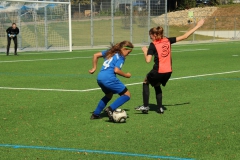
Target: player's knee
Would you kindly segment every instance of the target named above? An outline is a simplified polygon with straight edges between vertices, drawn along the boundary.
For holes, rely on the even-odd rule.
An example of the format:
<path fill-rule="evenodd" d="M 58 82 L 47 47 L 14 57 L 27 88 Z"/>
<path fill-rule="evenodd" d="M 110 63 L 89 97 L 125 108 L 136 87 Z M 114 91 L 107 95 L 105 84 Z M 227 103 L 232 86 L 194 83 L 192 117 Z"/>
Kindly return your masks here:
<path fill-rule="evenodd" d="M 143 82 L 143 83 L 148 84 L 148 81 L 146 77 Z"/>
<path fill-rule="evenodd" d="M 106 97 L 110 99 L 112 99 L 113 95 L 113 93 L 108 93 L 110 94 L 106 94 Z"/>
<path fill-rule="evenodd" d="M 124 95 L 128 96 L 130 100 L 131 96 L 131 95 L 129 91 L 127 91 Z"/>

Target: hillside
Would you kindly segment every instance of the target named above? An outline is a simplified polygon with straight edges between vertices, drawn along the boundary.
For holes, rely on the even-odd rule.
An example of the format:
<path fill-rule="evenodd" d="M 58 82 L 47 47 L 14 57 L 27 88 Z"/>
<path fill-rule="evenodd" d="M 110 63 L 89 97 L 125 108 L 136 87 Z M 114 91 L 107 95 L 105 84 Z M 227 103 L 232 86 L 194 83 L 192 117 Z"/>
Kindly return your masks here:
<path fill-rule="evenodd" d="M 168 24 L 171 25 L 180 26 L 185 25 L 189 25 L 188 20 L 195 20 L 197 21 L 202 18 L 206 18 L 205 26 L 204 24 L 203 29 L 213 28 L 213 24 L 218 29 L 232 29 L 236 21 L 239 27 L 240 25 L 240 4 L 234 4 L 230 5 L 225 5 L 214 7 L 193 8 L 186 10 L 171 12 L 169 12 L 167 16 L 168 18 Z M 162 25 L 165 24 L 165 15 L 165 14 L 152 19 L 152 21 L 158 25 Z M 192 19 L 188 16 L 189 11 L 192 11 L 194 15 L 194 18 Z"/>

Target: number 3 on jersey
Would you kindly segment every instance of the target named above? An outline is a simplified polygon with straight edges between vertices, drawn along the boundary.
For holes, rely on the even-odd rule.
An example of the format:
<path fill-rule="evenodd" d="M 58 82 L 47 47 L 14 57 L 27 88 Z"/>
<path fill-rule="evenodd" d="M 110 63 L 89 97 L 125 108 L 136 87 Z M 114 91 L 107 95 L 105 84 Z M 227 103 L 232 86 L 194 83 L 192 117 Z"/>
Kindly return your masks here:
<path fill-rule="evenodd" d="M 111 58 L 105 61 L 104 60 L 103 66 L 105 66 L 104 70 L 105 69 L 107 69 L 110 65 L 111 61 L 112 63 L 113 57 L 111 57 Z"/>

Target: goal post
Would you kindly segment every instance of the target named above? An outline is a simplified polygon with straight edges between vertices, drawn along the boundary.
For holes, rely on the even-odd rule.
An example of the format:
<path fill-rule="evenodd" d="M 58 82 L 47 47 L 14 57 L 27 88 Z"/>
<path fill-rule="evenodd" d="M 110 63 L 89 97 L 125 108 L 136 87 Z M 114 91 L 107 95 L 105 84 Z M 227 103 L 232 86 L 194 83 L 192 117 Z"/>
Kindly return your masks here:
<path fill-rule="evenodd" d="M 6 38 L 7 34 L 4 33 L 7 28 L 11 26 L 12 23 L 16 23 L 20 31 L 18 38 L 18 50 L 27 51 L 46 51 L 63 50 L 67 50 L 72 51 L 72 38 L 71 5 L 70 0 L 8 0 L 4 1 L 0 1 L 0 27 L 3 31 L 0 34 L 0 50 L 6 49 Z"/>

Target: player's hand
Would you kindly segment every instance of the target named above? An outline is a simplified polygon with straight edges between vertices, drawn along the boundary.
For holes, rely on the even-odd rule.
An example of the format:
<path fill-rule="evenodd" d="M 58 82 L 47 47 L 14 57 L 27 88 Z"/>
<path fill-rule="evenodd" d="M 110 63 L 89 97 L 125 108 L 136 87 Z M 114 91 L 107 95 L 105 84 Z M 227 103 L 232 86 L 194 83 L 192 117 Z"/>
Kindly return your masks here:
<path fill-rule="evenodd" d="M 128 72 L 129 73 L 126 73 L 125 77 L 128 78 L 132 77 L 130 76 L 132 75 Z"/>
<path fill-rule="evenodd" d="M 89 70 L 89 73 L 92 74 L 97 70 L 95 68 L 91 68 L 93 69 Z"/>
<path fill-rule="evenodd" d="M 147 54 L 148 49 L 145 45 L 143 48 L 142 46 L 142 52 L 143 50 L 144 54 Z"/>

